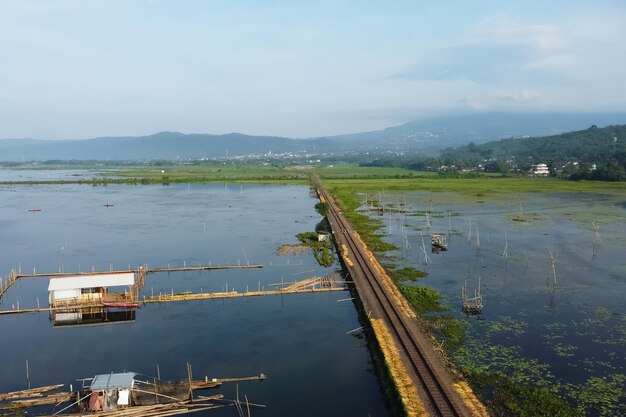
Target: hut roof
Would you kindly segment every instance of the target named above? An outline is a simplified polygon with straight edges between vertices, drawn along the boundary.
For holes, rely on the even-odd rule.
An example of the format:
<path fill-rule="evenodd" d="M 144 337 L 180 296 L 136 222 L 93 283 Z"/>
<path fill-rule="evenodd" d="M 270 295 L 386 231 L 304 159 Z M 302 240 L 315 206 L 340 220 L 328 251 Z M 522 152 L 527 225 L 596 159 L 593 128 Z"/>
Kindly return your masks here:
<path fill-rule="evenodd" d="M 127 372 L 125 373 L 116 373 L 104 374 L 96 375 L 93 379 L 90 387 L 92 391 L 97 390 L 120 389 L 129 389 L 133 387 L 134 381 L 134 377 L 138 374 L 131 372 Z"/>
<path fill-rule="evenodd" d="M 80 275 L 76 276 L 68 276 L 60 278 L 51 278 L 49 284 L 48 291 L 53 291 L 86 288 L 124 286 L 134 285 L 135 274 L 131 272 L 127 273 L 103 274 Z"/>

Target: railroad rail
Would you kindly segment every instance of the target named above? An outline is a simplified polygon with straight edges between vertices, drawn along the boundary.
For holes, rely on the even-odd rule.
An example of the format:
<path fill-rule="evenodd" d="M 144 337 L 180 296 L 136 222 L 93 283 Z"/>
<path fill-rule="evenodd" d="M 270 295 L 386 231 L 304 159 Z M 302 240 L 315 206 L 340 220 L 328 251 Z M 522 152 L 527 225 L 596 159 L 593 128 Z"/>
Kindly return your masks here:
<path fill-rule="evenodd" d="M 357 281 L 358 275 L 362 275 L 363 284 L 367 285 L 375 297 L 374 302 L 380 306 L 383 318 L 399 343 L 399 350 L 405 354 L 412 369 L 421 383 L 434 411 L 438 416 L 447 417 L 460 417 L 468 414 L 459 404 L 455 396 L 437 372 L 424 350 L 414 329 L 416 324 L 410 322 L 406 315 L 402 312 L 387 288 L 378 277 L 377 273 L 365 255 L 363 249 L 355 240 L 352 234 L 353 228 L 340 212 L 332 199 L 316 177 L 312 179 L 319 196 L 329 204 L 329 210 L 327 215 L 337 238 L 344 241 L 353 256 L 354 269 L 353 280 Z"/>

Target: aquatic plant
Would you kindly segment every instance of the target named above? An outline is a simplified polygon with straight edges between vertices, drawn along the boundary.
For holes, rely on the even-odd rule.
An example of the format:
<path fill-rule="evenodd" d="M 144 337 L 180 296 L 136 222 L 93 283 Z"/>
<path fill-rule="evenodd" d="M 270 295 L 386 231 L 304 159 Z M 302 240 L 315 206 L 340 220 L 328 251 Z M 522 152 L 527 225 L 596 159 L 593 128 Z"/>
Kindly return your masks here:
<path fill-rule="evenodd" d="M 519 336 L 526 333 L 528 327 L 528 323 L 518 320 L 516 320 L 509 316 L 502 316 L 499 321 L 490 321 L 488 331 L 490 333 L 511 333 L 516 336 Z"/>
<path fill-rule="evenodd" d="M 420 278 L 422 278 L 429 275 L 425 272 L 412 267 L 405 267 L 398 269 L 389 269 L 388 271 L 392 278 L 397 282 L 415 281 Z"/>
<path fill-rule="evenodd" d="M 398 287 L 402 293 L 412 306 L 416 313 L 420 314 L 430 312 L 445 311 L 445 308 L 441 304 L 440 297 L 440 293 L 430 288 L 422 286 L 408 286 L 402 285 Z"/>
<path fill-rule="evenodd" d="M 467 321 L 460 320 L 450 315 L 434 315 L 425 317 L 425 319 L 434 335 L 439 339 L 443 341 L 443 346 L 448 354 L 452 354 L 461 347 L 464 341 L 466 331 L 468 327 Z"/>
<path fill-rule="evenodd" d="M 600 416 L 617 416 L 626 414 L 626 391 L 624 383 L 626 382 L 626 375 L 620 374 L 613 374 L 608 376 L 598 377 L 590 377 L 582 387 L 571 390 L 570 394 L 573 395 L 578 403 L 578 411 L 586 415 L 592 410 L 599 411 Z"/>
<path fill-rule="evenodd" d="M 319 202 L 315 204 L 315 209 L 321 216 L 325 217 L 327 214 L 330 208 L 329 204 L 326 202 Z"/>
<path fill-rule="evenodd" d="M 300 242 L 313 250 L 313 254 L 317 262 L 322 266 L 328 267 L 332 265 L 334 261 L 334 251 L 332 251 L 332 244 L 327 240 L 319 242 L 318 234 L 314 232 L 304 232 L 296 235 L 296 237 Z"/>
<path fill-rule="evenodd" d="M 554 351 L 557 355 L 563 357 L 573 357 L 574 355 L 574 351 L 578 349 L 578 347 L 573 345 L 558 343 L 553 346 Z"/>

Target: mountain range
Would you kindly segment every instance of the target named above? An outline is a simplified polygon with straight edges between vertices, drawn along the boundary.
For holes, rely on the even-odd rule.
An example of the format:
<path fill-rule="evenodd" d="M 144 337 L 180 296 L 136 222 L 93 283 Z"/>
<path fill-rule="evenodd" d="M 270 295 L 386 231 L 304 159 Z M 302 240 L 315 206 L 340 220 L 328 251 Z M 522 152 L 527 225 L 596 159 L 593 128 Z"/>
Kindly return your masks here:
<path fill-rule="evenodd" d="M 437 154 L 443 149 L 473 143 L 478 144 L 498 139 L 555 135 L 560 133 L 588 128 L 592 125 L 602 126 L 626 124 L 626 113 L 476 113 L 470 114 L 433 117 L 415 120 L 382 130 L 317 138 L 298 139 L 270 136 L 253 136 L 237 133 L 220 135 L 204 134 L 185 134 L 177 132 L 162 132 L 147 136 L 121 137 L 106 137 L 78 140 L 11 139 L 0 140 L 0 161 L 93 160 L 121 160 L 128 161 L 218 158 L 273 154 L 307 154 L 312 155 L 375 152 L 391 152 Z"/>

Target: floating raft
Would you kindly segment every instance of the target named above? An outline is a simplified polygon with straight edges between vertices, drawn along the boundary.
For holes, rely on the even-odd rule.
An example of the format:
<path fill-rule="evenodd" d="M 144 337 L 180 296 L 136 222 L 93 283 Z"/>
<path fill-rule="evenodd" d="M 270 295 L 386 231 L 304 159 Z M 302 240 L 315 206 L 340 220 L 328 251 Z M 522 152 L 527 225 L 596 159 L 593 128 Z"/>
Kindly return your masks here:
<path fill-rule="evenodd" d="M 157 404 L 137 405 L 106 411 L 59 414 L 63 416 L 91 416 L 114 417 L 138 417 L 142 416 L 161 417 L 191 413 L 229 406 L 235 406 L 240 402 L 236 400 L 226 400 L 222 394 L 208 396 L 200 396 L 196 398 Z M 14 410 L 49 405 L 54 405 L 79 402 L 78 393 L 74 392 L 53 392 L 63 387 L 63 384 L 58 384 L 19 391 L 0 393 L 0 410 Z M 186 381 L 188 391 L 190 382 L 191 391 L 202 390 L 219 387 L 224 383 L 255 380 L 262 381 L 266 379 L 264 373 L 256 376 L 227 378 L 216 378 L 200 380 Z M 264 405 L 249 403 L 249 407 L 264 408 Z M 177 383 L 165 383 L 163 386 L 166 391 L 170 385 L 174 387 Z M 151 398 L 156 394 L 148 392 L 148 396 Z"/>
<path fill-rule="evenodd" d="M 58 385 L 53 385 L 12 392 L 4 393 L 0 393 L 0 401 L 6 401 L 18 399 L 22 398 L 39 397 L 48 392 L 56 390 L 64 386 L 62 384 L 56 384 Z"/>

